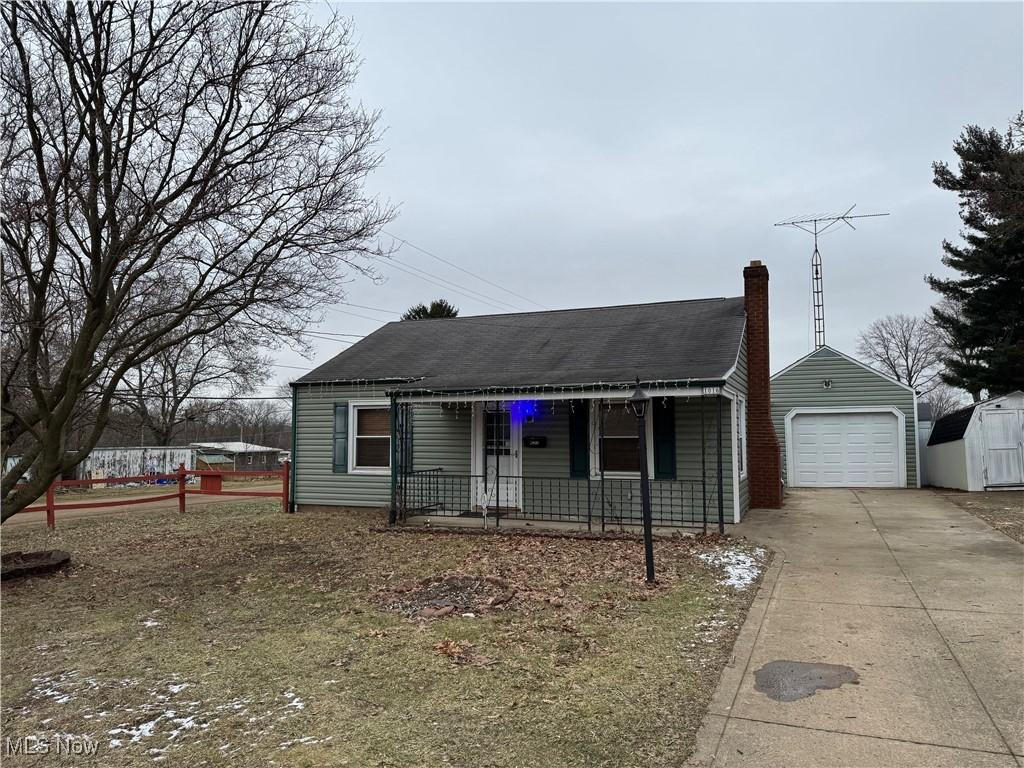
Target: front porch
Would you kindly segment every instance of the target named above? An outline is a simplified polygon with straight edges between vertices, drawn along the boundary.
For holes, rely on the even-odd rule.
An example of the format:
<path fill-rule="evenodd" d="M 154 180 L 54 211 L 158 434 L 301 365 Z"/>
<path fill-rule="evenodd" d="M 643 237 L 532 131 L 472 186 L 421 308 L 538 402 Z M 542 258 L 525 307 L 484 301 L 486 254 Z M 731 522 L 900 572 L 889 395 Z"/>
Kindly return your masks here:
<path fill-rule="evenodd" d="M 642 525 L 640 460 L 647 460 L 653 526 L 664 529 L 720 530 L 739 519 L 745 506 L 745 477 L 742 439 L 736 439 L 735 425 L 742 424 L 743 397 L 723 387 L 705 388 L 648 390 L 650 401 L 646 420 L 647 456 L 640 457 L 637 421 L 624 407 L 631 390 L 600 391 L 561 397 L 509 393 L 471 399 L 455 394 L 402 398 L 392 395 L 391 521 L 489 527 L 534 525 L 597 532 L 628 530 Z"/>

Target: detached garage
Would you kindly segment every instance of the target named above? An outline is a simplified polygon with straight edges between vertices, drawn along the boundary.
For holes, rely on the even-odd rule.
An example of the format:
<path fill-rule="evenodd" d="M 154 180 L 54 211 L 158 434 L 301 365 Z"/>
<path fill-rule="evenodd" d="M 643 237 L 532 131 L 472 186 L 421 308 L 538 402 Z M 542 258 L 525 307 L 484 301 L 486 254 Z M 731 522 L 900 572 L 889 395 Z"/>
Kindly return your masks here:
<path fill-rule="evenodd" d="M 772 416 L 782 452 L 783 477 L 786 484 L 795 487 L 916 487 L 919 483 L 915 392 L 911 388 L 830 347 L 823 346 L 774 375 L 771 380 Z"/>
<path fill-rule="evenodd" d="M 949 414 L 936 421 L 928 442 L 927 451 L 930 483 L 935 486 L 975 491 L 1024 488 L 1024 392 L 1016 392 L 977 403 Z"/>

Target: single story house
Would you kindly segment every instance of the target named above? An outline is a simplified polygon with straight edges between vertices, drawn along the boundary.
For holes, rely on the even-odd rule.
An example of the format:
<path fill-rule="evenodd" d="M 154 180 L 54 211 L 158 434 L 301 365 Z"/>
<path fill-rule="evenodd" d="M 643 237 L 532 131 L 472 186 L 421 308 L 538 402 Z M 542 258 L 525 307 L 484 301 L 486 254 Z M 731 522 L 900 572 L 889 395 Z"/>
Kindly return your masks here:
<path fill-rule="evenodd" d="M 972 404 L 942 417 L 935 422 L 928 441 L 927 448 L 930 483 L 934 486 L 974 491 L 1024 488 L 1024 392 L 1018 391 Z"/>
<path fill-rule="evenodd" d="M 912 388 L 829 346 L 822 346 L 778 372 L 771 379 L 771 407 L 773 423 L 782 449 L 783 478 L 789 487 L 919 487 L 916 394 Z"/>
<path fill-rule="evenodd" d="M 363 507 L 388 509 L 390 520 L 449 519 L 485 525 L 511 519 L 529 524 L 562 523 L 593 530 L 635 525 L 641 518 L 640 468 L 647 462 L 655 526 L 669 527 L 738 522 L 750 506 L 771 507 L 781 505 L 777 441 L 770 421 L 768 366 L 768 269 L 758 261 L 744 269 L 744 296 L 567 310 L 394 322 L 386 325 L 293 383 L 292 502 L 297 509 Z M 646 454 L 641 456 L 637 420 L 625 407 L 638 382 L 649 403 L 646 424 Z"/>
<path fill-rule="evenodd" d="M 196 461 L 196 469 L 214 469 L 248 471 L 267 471 L 280 469 L 282 449 L 252 444 L 240 441 L 230 441 L 228 442 L 214 442 L 192 443 L 197 452 Z"/>

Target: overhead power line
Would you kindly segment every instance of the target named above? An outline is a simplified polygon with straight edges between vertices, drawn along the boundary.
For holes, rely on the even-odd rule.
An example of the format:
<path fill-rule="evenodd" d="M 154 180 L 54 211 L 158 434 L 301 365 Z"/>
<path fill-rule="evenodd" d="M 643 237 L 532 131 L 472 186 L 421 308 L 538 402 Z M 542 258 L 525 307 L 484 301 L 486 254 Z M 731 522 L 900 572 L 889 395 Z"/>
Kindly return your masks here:
<path fill-rule="evenodd" d="M 331 311 L 371 321 L 371 322 L 380 323 L 384 322 L 382 319 L 346 310 L 331 306 L 327 308 Z"/>
<path fill-rule="evenodd" d="M 504 312 L 511 310 L 520 311 L 517 306 L 476 291 L 460 284 L 449 281 L 434 274 L 405 263 L 392 256 L 388 260 L 390 266 L 413 276 L 431 283 L 445 290 L 454 292 L 465 297 Z"/>
<path fill-rule="evenodd" d="M 401 312 L 394 310 L 380 308 L 357 304 L 349 302 L 340 302 L 346 306 L 348 306 L 394 315 L 401 315 Z"/>
<path fill-rule="evenodd" d="M 480 281 L 497 288 L 513 296 L 543 309 L 548 309 L 550 308 L 538 302 L 512 290 L 498 283 L 494 282 L 460 266 L 457 264 L 415 244 L 408 240 L 400 237 L 382 229 L 383 234 L 384 234 L 434 259 L 450 266 Z"/>

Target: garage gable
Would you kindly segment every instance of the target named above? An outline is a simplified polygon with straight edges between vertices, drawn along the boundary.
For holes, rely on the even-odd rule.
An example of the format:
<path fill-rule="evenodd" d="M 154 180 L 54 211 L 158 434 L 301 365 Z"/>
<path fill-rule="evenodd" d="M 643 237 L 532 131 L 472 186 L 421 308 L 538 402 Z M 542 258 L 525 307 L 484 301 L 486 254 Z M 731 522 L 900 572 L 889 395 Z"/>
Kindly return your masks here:
<path fill-rule="evenodd" d="M 788 485 L 805 485 L 885 487 L 918 485 L 915 394 L 911 388 L 830 347 L 822 347 L 780 371 L 771 378 L 772 419 L 782 450 L 784 479 Z M 787 444 L 787 431 L 794 445 Z"/>

